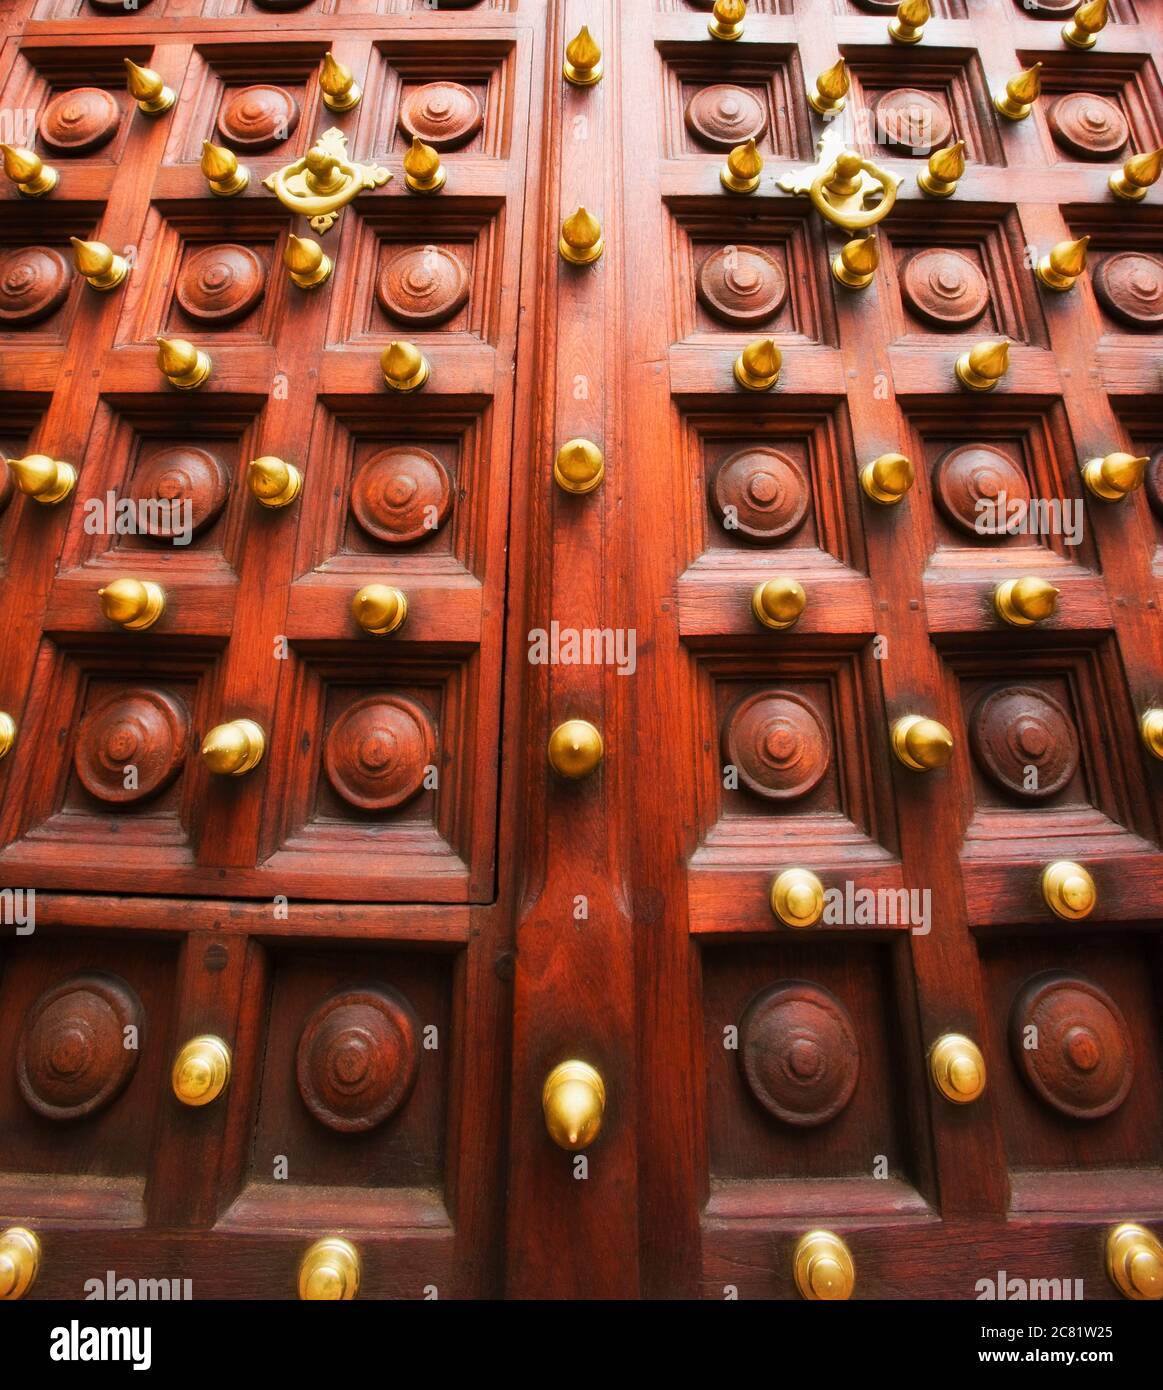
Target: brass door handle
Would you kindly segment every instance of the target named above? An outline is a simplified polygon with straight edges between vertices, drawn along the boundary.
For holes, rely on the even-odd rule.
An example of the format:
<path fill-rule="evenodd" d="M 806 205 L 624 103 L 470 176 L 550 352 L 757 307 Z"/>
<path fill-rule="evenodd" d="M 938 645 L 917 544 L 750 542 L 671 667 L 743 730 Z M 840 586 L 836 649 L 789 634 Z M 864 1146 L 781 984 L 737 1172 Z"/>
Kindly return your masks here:
<path fill-rule="evenodd" d="M 818 161 L 807 169 L 786 172 L 778 181 L 778 186 L 786 192 L 808 197 L 826 220 L 849 231 L 859 231 L 875 225 L 887 217 L 894 207 L 902 178 L 882 168 L 849 148 L 836 149 L 827 131 L 817 147 Z"/>
<path fill-rule="evenodd" d="M 343 208 L 364 190 L 382 186 L 393 176 L 376 164 L 362 165 L 348 159 L 345 134 L 336 127 L 323 133 L 305 155 L 267 177 L 263 182 L 289 210 L 308 218 L 310 226 L 319 233 L 325 233 L 333 226 Z"/>

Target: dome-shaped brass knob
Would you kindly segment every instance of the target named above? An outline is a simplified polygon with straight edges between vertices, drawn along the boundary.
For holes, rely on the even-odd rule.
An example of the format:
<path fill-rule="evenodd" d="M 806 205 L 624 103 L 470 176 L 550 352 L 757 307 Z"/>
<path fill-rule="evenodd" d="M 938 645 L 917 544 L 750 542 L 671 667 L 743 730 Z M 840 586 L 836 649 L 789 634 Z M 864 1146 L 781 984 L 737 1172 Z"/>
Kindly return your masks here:
<path fill-rule="evenodd" d="M 219 197 L 230 197 L 238 195 L 248 186 L 250 176 L 248 167 L 240 164 L 234 152 L 225 147 L 214 145 L 205 139 L 200 164 L 201 172 L 206 179 L 211 192 Z"/>
<path fill-rule="evenodd" d="M 1011 78 L 1006 84 L 1004 92 L 996 95 L 994 105 L 998 112 L 1012 122 L 1027 118 L 1031 112 L 1033 103 L 1041 93 L 1040 72 L 1043 64 L 1039 61 Z"/>
<path fill-rule="evenodd" d="M 296 467 L 275 456 L 263 456 L 250 462 L 247 473 L 247 481 L 252 494 L 263 507 L 277 509 L 287 506 L 297 498 L 302 488 L 302 475 Z"/>
<path fill-rule="evenodd" d="M 202 758 L 211 772 L 217 775 L 241 776 L 252 770 L 261 760 L 265 751 L 265 733 L 259 724 L 252 720 L 243 718 L 216 726 L 207 733 L 201 748 Z"/>
<path fill-rule="evenodd" d="M 12 1227 L 0 1233 L 0 1300 L 16 1300 L 24 1297 L 36 1279 L 41 1259 L 41 1248 L 39 1240 L 33 1232 L 23 1227 Z"/>
<path fill-rule="evenodd" d="M 585 778 L 595 771 L 604 756 L 604 744 L 600 732 L 593 724 L 581 719 L 571 719 L 553 729 L 548 746 L 548 760 L 554 771 L 563 778 L 578 780 Z"/>
<path fill-rule="evenodd" d="M 73 250 L 75 267 L 91 287 L 101 291 L 111 290 L 122 283 L 129 273 L 129 263 L 125 258 L 115 253 L 104 243 L 70 237 Z"/>
<path fill-rule="evenodd" d="M 283 253 L 283 262 L 291 280 L 296 287 L 306 290 L 318 287 L 328 279 L 332 272 L 333 266 L 331 258 L 325 254 L 321 245 L 312 239 L 289 234 Z"/>
<path fill-rule="evenodd" d="M 729 192 L 740 194 L 749 194 L 755 192 L 759 187 L 764 161 L 758 149 L 755 139 L 751 138 L 747 142 L 732 149 L 720 173 L 721 184 Z"/>
<path fill-rule="evenodd" d="M 381 355 L 380 362 L 381 371 L 385 384 L 389 389 L 402 393 L 410 393 L 424 387 L 431 374 L 431 365 L 415 345 L 409 342 L 397 340 L 390 343 Z"/>
<path fill-rule="evenodd" d="M 414 136 L 412 145 L 404 155 L 403 164 L 405 184 L 410 191 L 422 194 L 436 194 L 443 188 L 447 180 L 447 172 L 440 159 L 439 152 L 433 147 L 422 142 L 418 136 Z"/>
<path fill-rule="evenodd" d="M 993 390 L 1009 370 L 1009 340 L 995 340 L 988 340 L 978 344 L 957 358 L 955 365 L 955 376 L 968 389 L 981 392 Z"/>
<path fill-rule="evenodd" d="M 21 492 L 43 505 L 55 505 L 69 496 L 75 486 L 77 475 L 72 465 L 41 454 L 32 454 L 20 459 L 8 459 L 8 466 L 14 483 Z"/>
<path fill-rule="evenodd" d="M 603 74 L 602 51 L 587 26 L 583 26 L 566 47 L 562 74 L 572 85 L 581 86 L 592 85 L 600 80 Z"/>
<path fill-rule="evenodd" d="M 577 495 L 587 494 L 599 487 L 604 478 L 604 458 L 601 450 L 588 439 L 576 438 L 565 443 L 558 452 L 554 467 L 554 477 L 557 485 L 567 492 Z"/>
<path fill-rule="evenodd" d="M 105 618 L 129 631 L 141 631 L 153 626 L 165 612 L 166 598 L 164 590 L 157 583 L 129 578 L 124 578 L 113 581 L 97 591 Z"/>
<path fill-rule="evenodd" d="M 733 370 L 736 382 L 744 389 L 755 392 L 762 392 L 772 389 L 778 381 L 782 367 L 782 354 L 772 338 L 762 338 L 749 344 L 735 361 Z"/>
<path fill-rule="evenodd" d="M 188 1041 L 179 1051 L 173 1065 L 171 1079 L 173 1091 L 177 1099 L 187 1106 L 196 1107 L 207 1105 L 217 1099 L 225 1089 L 230 1079 L 232 1060 L 230 1048 L 225 1041 L 213 1035 L 203 1035 Z"/>
<path fill-rule="evenodd" d="M 580 206 L 563 222 L 559 242 L 559 253 L 568 262 L 575 265 L 588 265 L 599 259 L 604 251 L 604 239 L 599 221 L 584 206 Z"/>
<path fill-rule="evenodd" d="M 322 100 L 328 110 L 339 113 L 353 109 L 361 101 L 362 91 L 350 69 L 328 52 L 324 57 L 319 78 Z"/>
<path fill-rule="evenodd" d="M 1115 452 L 1106 456 L 1089 459 L 1083 466 L 1083 479 L 1089 491 L 1100 500 L 1115 502 L 1120 501 L 1143 485 L 1149 460 L 1147 456 L 1136 456 L 1123 452 Z"/>
<path fill-rule="evenodd" d="M 1046 580 L 1033 576 L 1026 576 L 1006 581 L 997 586 L 994 592 L 994 605 L 997 615 L 1008 624 L 1020 627 L 1029 627 L 1052 616 L 1055 612 L 1060 591 Z"/>
<path fill-rule="evenodd" d="M 795 579 L 779 577 L 757 585 L 752 594 L 752 611 L 757 621 L 769 629 L 782 630 L 789 628 L 796 623 L 806 607 L 807 597 L 803 588 Z"/>
<path fill-rule="evenodd" d="M 152 69 L 139 66 L 129 59 L 123 59 L 126 70 L 126 86 L 129 94 L 137 103 L 139 111 L 147 115 L 159 115 L 172 108 L 176 100 L 175 94 L 164 82 L 161 76 Z"/>
<path fill-rule="evenodd" d="M 793 1254 L 793 1271 L 797 1289 L 803 1298 L 811 1300 L 848 1300 L 853 1293 L 855 1280 L 854 1262 L 850 1251 L 844 1241 L 833 1233 L 825 1230 L 816 1230 L 807 1233 L 798 1241 Z"/>
<path fill-rule="evenodd" d="M 160 337 L 156 340 L 158 344 L 157 365 L 172 386 L 180 390 L 196 390 L 209 378 L 213 365 L 208 354 L 185 339 L 169 339 Z"/>
<path fill-rule="evenodd" d="M 1163 708 L 1155 707 L 1147 709 L 1143 714 L 1140 723 L 1140 730 L 1143 741 L 1148 750 L 1155 758 L 1163 760 Z"/>
<path fill-rule="evenodd" d="M 570 1151 L 578 1151 L 587 1148 L 598 1136 L 604 1115 L 606 1092 L 602 1077 L 595 1068 L 583 1061 L 574 1059 L 562 1062 L 551 1071 L 544 1083 L 542 1097 L 543 1112 L 548 1133 L 557 1146 Z"/>
<path fill-rule="evenodd" d="M 1163 1245 L 1149 1229 L 1135 1223 L 1123 1223 L 1111 1230 L 1106 1241 L 1106 1267 L 1111 1281 L 1125 1297 L 1135 1300 L 1163 1300 Z"/>
<path fill-rule="evenodd" d="M 832 261 L 832 273 L 837 282 L 850 289 L 863 289 L 871 285 L 879 264 L 879 247 L 875 232 L 848 241 Z"/>
<path fill-rule="evenodd" d="M 914 466 L 909 458 L 899 453 L 889 453 L 880 456 L 862 468 L 860 478 L 863 491 L 875 503 L 886 506 L 898 504 L 913 486 L 915 479 Z"/>
<path fill-rule="evenodd" d="M 903 765 L 913 771 L 925 772 L 947 766 L 952 756 L 954 742 L 950 731 L 936 720 L 914 714 L 901 717 L 892 725 L 891 740 L 894 754 Z"/>
<path fill-rule="evenodd" d="M 968 1104 L 979 1098 L 986 1086 L 986 1070 L 983 1056 L 977 1045 L 969 1038 L 960 1034 L 946 1034 L 938 1039 L 930 1053 L 930 1073 L 937 1089 L 943 1097 L 956 1104 Z"/>
<path fill-rule="evenodd" d="M 298 1279 L 298 1294 L 302 1301 L 353 1300 L 358 1294 L 361 1272 L 361 1263 L 358 1251 L 352 1243 L 340 1237 L 329 1236 L 316 1241 L 305 1253 L 300 1263 Z"/>
<path fill-rule="evenodd" d="M 17 729 L 15 721 L 8 713 L 0 710 L 0 758 L 4 758 L 14 745 Z"/>
<path fill-rule="evenodd" d="M 746 16 L 746 0 L 714 0 L 712 17 L 708 24 L 708 31 L 713 38 L 728 41 L 734 41 L 741 37 Z"/>
<path fill-rule="evenodd" d="M 1036 274 L 1040 282 L 1048 288 L 1061 292 L 1070 290 L 1086 268 L 1089 235 L 1080 239 L 1064 241 L 1055 245 L 1037 264 Z"/>
<path fill-rule="evenodd" d="M 33 150 L 0 143 L 5 175 L 15 184 L 18 191 L 23 197 L 36 198 L 45 196 L 55 188 L 59 181 L 59 171 L 45 164 Z"/>
<path fill-rule="evenodd" d="M 364 586 L 352 597 L 351 612 L 358 625 L 371 635 L 382 636 L 388 635 L 398 630 L 406 619 L 408 611 L 407 597 L 399 588 L 377 583 Z"/>
<path fill-rule="evenodd" d="M 816 924 L 822 916 L 825 903 L 825 892 L 822 882 L 814 873 L 802 868 L 791 868 L 781 872 L 772 883 L 769 899 L 772 912 L 785 925 L 794 929 L 806 929 Z"/>
<path fill-rule="evenodd" d="M 1057 861 L 1047 866 L 1041 874 L 1041 890 L 1044 901 L 1056 915 L 1066 920 L 1081 920 L 1090 914 L 1096 905 L 1097 896 L 1095 883 L 1091 875 L 1083 866 L 1071 861 Z"/>

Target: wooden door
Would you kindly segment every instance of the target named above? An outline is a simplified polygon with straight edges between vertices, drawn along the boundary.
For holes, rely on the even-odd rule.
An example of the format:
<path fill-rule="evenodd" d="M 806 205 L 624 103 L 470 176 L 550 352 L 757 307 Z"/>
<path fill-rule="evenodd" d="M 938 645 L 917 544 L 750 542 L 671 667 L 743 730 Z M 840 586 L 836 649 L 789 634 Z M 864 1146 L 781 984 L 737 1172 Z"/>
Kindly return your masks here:
<path fill-rule="evenodd" d="M 60 173 L 0 197 L 0 446 L 9 460 L 44 455 L 77 471 L 18 465 L 0 496 L 0 704 L 15 729 L 1 767 L 0 1226 L 32 1229 L 42 1245 L 33 1297 L 78 1297 L 92 1275 L 191 1279 L 194 1298 L 334 1293 L 357 1260 L 361 1297 L 794 1297 L 803 1292 L 974 1299 L 997 1278 L 1081 1280 L 1087 1298 L 1119 1297 L 1106 1268 L 1120 1222 L 1145 1261 L 1163 1229 L 1161 792 L 1163 452 L 1158 356 L 1163 245 L 1158 186 L 1136 202 L 1110 189 L 1127 158 L 1163 145 L 1162 28 L 1146 0 L 1116 0 L 1093 49 L 1063 41 L 1070 2 L 938 0 L 919 44 L 892 42 L 883 0 L 753 0 L 737 38 L 704 0 L 345 0 L 296 6 L 269 0 L 41 0 L 9 9 L 0 69 L 1 135 Z M 834 223 L 786 178 L 817 164 L 849 147 L 897 191 L 870 250 Z M 369 179 L 330 228 L 311 228 L 265 185 L 334 128 Z M 370 584 L 402 592 L 407 618 L 387 635 L 361 627 L 351 603 Z M 75 272 L 70 237 L 107 244 L 129 273 L 104 291 Z M 125 93 L 123 59 L 158 72 L 176 101 L 151 115 Z M 599 81 L 563 81 L 565 47 L 586 24 L 604 51 Z M 966 167 L 950 197 L 924 192 L 930 153 L 962 140 Z M 403 163 L 414 134 L 436 150 L 447 181 L 417 191 Z M 1040 62 L 1040 92 L 1019 120 L 997 109 L 1008 79 Z M 205 141 L 233 152 L 250 177 L 236 194 L 228 159 L 215 197 L 200 166 Z M 361 90 L 324 107 L 318 74 L 331 51 Z M 845 108 L 821 117 L 816 81 L 844 57 Z M 192 343 L 186 385 L 165 379 L 156 338 Z M 177 545 L 157 501 L 191 502 Z M 752 192 L 738 151 L 752 136 L 763 164 Z M 1052 249 L 1087 238 L 1085 266 L 1068 289 L 1070 254 Z M 566 1091 L 542 1092 L 565 1061 L 582 1063 Z M 1019 506 L 989 530 L 999 494 Z"/>

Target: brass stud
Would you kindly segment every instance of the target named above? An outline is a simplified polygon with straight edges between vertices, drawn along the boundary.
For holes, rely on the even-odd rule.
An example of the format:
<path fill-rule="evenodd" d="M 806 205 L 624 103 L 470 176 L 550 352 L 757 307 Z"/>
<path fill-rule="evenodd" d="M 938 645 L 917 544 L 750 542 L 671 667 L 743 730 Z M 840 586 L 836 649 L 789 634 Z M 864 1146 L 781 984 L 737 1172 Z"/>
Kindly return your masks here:
<path fill-rule="evenodd" d="M 332 259 L 325 254 L 320 244 L 312 239 L 289 234 L 283 253 L 283 262 L 291 280 L 298 288 L 306 290 L 318 287 L 330 277 L 333 267 Z"/>
<path fill-rule="evenodd" d="M 600 81 L 603 75 L 602 50 L 585 25 L 566 47 L 563 68 L 564 77 L 574 86 L 590 86 Z"/>
<path fill-rule="evenodd" d="M 0 1300 L 13 1301 L 23 1298 L 35 1281 L 40 1267 L 42 1250 L 39 1239 L 32 1231 L 22 1227 L 11 1227 L 0 1233 Z"/>
<path fill-rule="evenodd" d="M 807 599 L 806 593 L 799 581 L 786 577 L 779 577 L 761 583 L 753 590 L 751 603 L 753 615 L 764 627 L 774 630 L 785 630 L 793 626 L 799 619 L 806 607 Z"/>
<path fill-rule="evenodd" d="M 774 387 L 780 376 L 782 365 L 782 355 L 772 338 L 762 338 L 749 344 L 735 361 L 733 369 L 736 382 L 744 389 L 755 392 L 768 391 Z"/>
<path fill-rule="evenodd" d="M 1138 1223 L 1121 1223 L 1109 1232 L 1105 1250 L 1108 1277 L 1124 1297 L 1134 1300 L 1153 1301 L 1163 1299 L 1163 1243 L 1147 1228 Z"/>
<path fill-rule="evenodd" d="M 594 772 L 604 757 L 604 743 L 600 731 L 590 722 L 579 719 L 571 719 L 559 725 L 552 731 L 548 745 L 548 762 L 558 775 L 569 780 L 580 780 Z"/>
<path fill-rule="evenodd" d="M 11 750 L 14 745 L 17 731 L 17 726 L 13 717 L 6 712 L 0 710 L 0 759 L 6 756 Z"/>
<path fill-rule="evenodd" d="M 833 1233 L 825 1230 L 815 1230 L 805 1234 L 799 1239 L 793 1253 L 793 1274 L 797 1289 L 803 1299 L 837 1301 L 850 1299 L 855 1285 L 854 1260 L 845 1242 Z"/>
<path fill-rule="evenodd" d="M 932 16 L 928 0 L 901 0 L 896 16 L 888 25 L 889 36 L 894 42 L 911 45 L 922 41 L 924 26 Z"/>
<path fill-rule="evenodd" d="M 154 625 L 165 612 L 166 598 L 164 590 L 157 583 L 122 577 L 97 590 L 105 618 L 129 631 L 143 631 Z"/>
<path fill-rule="evenodd" d="M 600 1073 L 588 1063 L 572 1058 L 555 1066 L 545 1080 L 542 1093 L 543 1116 L 549 1136 L 558 1147 L 571 1152 L 577 1152 L 590 1146 L 600 1133 L 606 1102 L 606 1089 Z"/>
<path fill-rule="evenodd" d="M 215 1035 L 202 1035 L 187 1042 L 179 1051 L 172 1067 L 171 1082 L 174 1095 L 182 1104 L 192 1107 L 200 1107 L 211 1103 L 222 1094 L 229 1082 L 232 1066 L 231 1050 L 225 1041 Z"/>
<path fill-rule="evenodd" d="M 201 172 L 207 180 L 211 192 L 220 197 L 231 197 L 240 194 L 249 184 L 250 174 L 248 168 L 240 164 L 234 152 L 225 147 L 214 145 L 205 139 L 200 164 Z"/>
<path fill-rule="evenodd" d="M 913 714 L 901 717 L 893 723 L 891 734 L 892 749 L 899 762 L 911 771 L 925 772 L 945 767 L 951 759 L 954 746 L 952 734 L 944 725 L 933 719 Z"/>
<path fill-rule="evenodd" d="M 437 194 L 444 188 L 447 180 L 447 173 L 435 148 L 424 143 L 415 136 L 411 146 L 404 156 L 403 161 L 405 184 L 410 191 L 421 194 Z"/>
<path fill-rule="evenodd" d="M 952 1033 L 941 1036 L 933 1046 L 929 1058 L 930 1075 L 939 1093 L 946 1099 L 956 1104 L 968 1104 L 977 1100 L 986 1088 L 986 1069 L 983 1056 L 975 1041 L 961 1034 Z"/>
<path fill-rule="evenodd" d="M 915 478 L 914 468 L 910 458 L 898 453 L 889 453 L 880 456 L 860 469 L 860 480 L 863 491 L 870 500 L 882 506 L 897 505 L 913 486 Z"/>
<path fill-rule="evenodd" d="M 1085 236 L 1080 239 L 1061 242 L 1054 246 L 1049 253 L 1041 258 L 1035 270 L 1040 282 L 1047 287 L 1060 292 L 1070 290 L 1086 267 L 1089 236 Z"/>
<path fill-rule="evenodd" d="M 759 187 L 764 161 L 753 138 L 731 150 L 723 167 L 720 171 L 720 182 L 727 191 L 738 194 L 749 194 L 755 192 Z"/>
<path fill-rule="evenodd" d="M 1097 900 L 1096 886 L 1090 873 L 1080 864 L 1070 861 L 1057 861 L 1044 868 L 1040 878 L 1042 896 L 1047 906 L 1060 918 L 1071 921 L 1084 919 L 1093 911 Z"/>
<path fill-rule="evenodd" d="M 1046 620 L 1055 613 L 1060 591 L 1047 581 L 1035 576 L 1025 576 L 1005 581 L 997 585 L 994 591 L 994 607 L 998 616 L 1008 624 L 1018 627 L 1029 627 Z"/>
<path fill-rule="evenodd" d="M 385 636 L 396 632 L 405 622 L 408 612 L 408 604 L 406 596 L 400 589 L 380 583 L 374 583 L 360 588 L 353 597 L 351 604 L 352 615 L 359 626 L 371 635 Z"/>
<path fill-rule="evenodd" d="M 1040 72 L 1043 64 L 1039 61 L 1016 75 L 1008 81 L 1004 92 L 995 96 L 994 105 L 999 114 L 1012 121 L 1018 121 L 1027 118 L 1031 112 L 1033 103 L 1041 93 L 1041 83 Z"/>
<path fill-rule="evenodd" d="M 811 871 L 801 868 L 791 868 L 783 871 L 773 880 L 769 895 L 769 905 L 774 916 L 785 925 L 796 930 L 808 929 L 818 923 L 822 916 L 825 903 L 825 890 L 819 878 Z"/>
<path fill-rule="evenodd" d="M 251 461 L 248 466 L 247 477 L 248 486 L 260 505 L 270 509 L 278 509 L 290 505 L 298 496 L 302 487 L 302 475 L 296 467 L 275 456 L 262 456 Z"/>
<path fill-rule="evenodd" d="M 879 247 L 875 232 L 847 241 L 832 262 L 832 274 L 839 283 L 850 289 L 863 289 L 872 284 L 879 261 Z"/>
<path fill-rule="evenodd" d="M 1092 495 L 1104 501 L 1119 502 L 1143 485 L 1149 458 L 1145 456 L 1135 456 L 1122 452 L 1114 452 L 1104 457 L 1097 457 L 1087 460 L 1082 469 L 1084 482 Z"/>
<path fill-rule="evenodd" d="M 569 263 L 581 266 L 593 263 L 602 256 L 604 249 L 604 239 L 600 223 L 584 206 L 580 206 L 563 222 L 559 242 L 559 254 Z"/>
<path fill-rule="evenodd" d="M 362 90 L 355 80 L 352 71 L 328 52 L 324 57 L 319 77 L 323 105 L 332 112 L 341 113 L 353 109 L 361 100 Z"/>
<path fill-rule="evenodd" d="M 8 459 L 8 466 L 15 486 L 23 493 L 43 505 L 56 505 L 69 496 L 75 487 L 77 476 L 75 468 L 70 464 L 39 454 L 33 454 L 20 459 Z"/>
<path fill-rule="evenodd" d="M 955 364 L 955 373 L 958 379 L 966 388 L 976 391 L 992 391 L 1009 370 L 1009 340 L 984 340 L 959 357 Z"/>
<path fill-rule="evenodd" d="M 69 237 L 73 248 L 74 266 L 90 286 L 100 291 L 108 291 L 121 284 L 129 273 L 129 262 L 123 257 L 116 254 L 105 244 L 95 241 L 86 241 L 73 237 Z"/>
<path fill-rule="evenodd" d="M 126 57 L 124 63 L 127 75 L 126 80 L 127 91 L 136 102 L 140 112 L 150 116 L 159 115 L 171 109 L 175 103 L 176 96 L 173 90 L 166 86 L 161 76 L 155 70 L 139 66 Z"/>
<path fill-rule="evenodd" d="M 398 340 L 390 343 L 380 356 L 380 365 L 384 383 L 388 388 L 401 393 L 409 393 L 421 389 L 431 377 L 431 367 L 429 361 L 412 342 Z"/>
<path fill-rule="evenodd" d="M 957 183 L 964 173 L 966 165 L 964 140 L 959 139 L 951 145 L 933 152 L 929 157 L 926 167 L 917 174 L 917 182 L 922 191 L 930 196 L 942 198 L 949 197 L 956 191 Z"/>
<path fill-rule="evenodd" d="M 343 1301 L 355 1299 L 358 1293 L 361 1275 L 361 1262 L 357 1248 L 349 1241 L 337 1236 L 328 1236 L 314 1242 L 305 1253 L 299 1267 L 298 1280 L 298 1297 L 304 1301 Z"/>
<path fill-rule="evenodd" d="M 1140 730 L 1143 741 L 1147 749 L 1155 758 L 1163 760 L 1163 708 L 1153 707 L 1144 711 L 1140 723 Z"/>
<path fill-rule="evenodd" d="M 208 732 L 201 746 L 201 755 L 210 772 L 222 776 L 241 776 L 251 771 L 261 760 L 265 752 L 266 738 L 264 731 L 257 722 L 243 718 L 216 726 Z"/>
<path fill-rule="evenodd" d="M 822 116 L 831 117 L 841 112 L 845 108 L 847 95 L 850 89 L 850 77 L 845 59 L 841 56 L 836 63 L 817 76 L 814 89 L 808 88 L 806 93 L 809 104 L 816 113 Z"/>
<path fill-rule="evenodd" d="M 45 164 L 32 150 L 7 144 L 0 144 L 5 174 L 16 186 L 19 193 L 24 197 L 37 198 L 45 196 L 54 190 L 59 182 L 59 171 Z"/>
<path fill-rule="evenodd" d="M 157 365 L 173 387 L 182 390 L 196 390 L 209 378 L 213 365 L 208 354 L 184 339 L 169 339 L 160 337 L 156 340 L 158 344 Z"/>
<path fill-rule="evenodd" d="M 1098 34 L 1109 21 L 1108 0 L 1087 0 L 1077 10 L 1061 31 L 1062 37 L 1067 44 L 1080 49 L 1089 49 L 1095 46 Z"/>
<path fill-rule="evenodd" d="M 1163 147 L 1156 150 L 1135 155 L 1127 160 L 1120 171 L 1111 174 L 1108 181 L 1111 191 L 1122 200 L 1139 201 L 1144 200 L 1148 188 L 1158 181 L 1163 170 Z"/>
<path fill-rule="evenodd" d="M 554 466 L 554 479 L 558 486 L 568 493 L 579 495 L 588 494 L 600 486 L 604 478 L 604 457 L 598 446 L 583 438 L 576 438 L 565 443 L 558 452 Z"/>
<path fill-rule="evenodd" d="M 713 14 L 708 26 L 708 30 L 712 37 L 721 40 L 732 41 L 739 39 L 743 32 L 743 24 L 747 11 L 746 0 L 715 0 L 713 7 Z"/>

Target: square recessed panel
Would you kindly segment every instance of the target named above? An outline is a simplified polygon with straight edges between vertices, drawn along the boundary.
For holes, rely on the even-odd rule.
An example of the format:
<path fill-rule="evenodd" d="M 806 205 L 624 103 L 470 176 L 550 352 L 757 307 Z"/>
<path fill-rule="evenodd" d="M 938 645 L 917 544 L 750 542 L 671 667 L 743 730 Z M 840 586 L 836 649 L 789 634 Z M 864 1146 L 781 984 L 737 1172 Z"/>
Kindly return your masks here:
<path fill-rule="evenodd" d="M 1163 397 L 1112 397 L 1112 403 L 1126 433 L 1127 439 L 1126 447 L 1138 455 L 1150 458 L 1145 483 L 1149 513 L 1155 539 L 1154 570 L 1157 575 L 1163 575 Z"/>
<path fill-rule="evenodd" d="M 1063 211 L 1073 237 L 1089 236 L 1086 272 L 1100 310 L 1105 337 L 1122 337 L 1120 346 L 1140 348 L 1145 353 L 1157 351 L 1163 329 L 1163 219 L 1157 209 L 1145 205 L 1119 204 L 1111 197 L 1109 206 L 1071 204 Z"/>
<path fill-rule="evenodd" d="M 808 156 L 813 141 L 806 111 L 796 94 L 802 83 L 797 50 L 789 44 L 750 46 L 740 53 L 728 44 L 701 45 L 661 44 L 663 151 L 667 158 L 715 156 L 722 160 L 731 149 L 754 138 L 765 158 L 786 157 L 793 160 Z"/>
<path fill-rule="evenodd" d="M 0 350 L 16 352 L 23 348 L 63 347 L 85 293 L 95 294 L 75 271 L 70 238 L 91 239 L 97 227 L 88 211 L 78 215 L 78 205 L 53 207 L 51 198 L 43 201 L 24 200 L 6 204 L 3 226 L 0 230 Z"/>
<path fill-rule="evenodd" d="M 41 411 L 34 397 L 0 392 L 0 459 L 22 458 L 30 451 L 30 442 L 35 432 Z M 21 524 L 27 509 L 39 505 L 35 501 L 22 497 L 13 484 L 10 470 L 5 466 L 0 466 L 0 576 L 7 571 L 10 532 Z"/>
<path fill-rule="evenodd" d="M 1163 86 L 1146 56 L 1111 52 L 1100 43 L 1093 51 L 1024 52 L 1018 56 L 1025 67 L 1036 61 L 1042 62 L 1041 79 L 1042 95 L 1035 107 L 1048 156 L 1058 162 L 1114 164 L 1137 152 L 1160 147 L 1163 137 Z"/>

